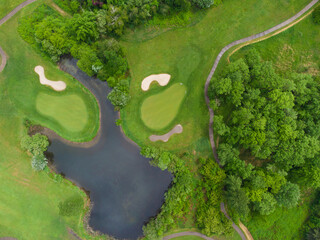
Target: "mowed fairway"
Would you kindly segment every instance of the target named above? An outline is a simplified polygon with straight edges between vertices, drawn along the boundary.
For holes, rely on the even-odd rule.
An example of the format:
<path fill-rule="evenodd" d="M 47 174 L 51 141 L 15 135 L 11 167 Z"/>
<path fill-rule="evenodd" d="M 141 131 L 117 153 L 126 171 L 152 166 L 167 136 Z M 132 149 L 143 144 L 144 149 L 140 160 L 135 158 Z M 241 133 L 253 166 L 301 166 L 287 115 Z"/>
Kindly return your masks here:
<path fill-rule="evenodd" d="M 181 84 L 175 84 L 162 92 L 151 96 L 145 99 L 142 105 L 141 110 L 141 117 L 143 121 L 149 129 L 159 130 L 164 128 L 168 126 L 176 116 L 178 114 L 179 108 L 186 94 L 186 87 Z"/>
<path fill-rule="evenodd" d="M 57 121 L 61 126 L 70 131 L 74 131 L 75 132 L 83 130 L 83 129 L 87 123 L 88 119 L 88 114 L 85 103 L 83 101 L 79 96 L 74 94 L 65 96 L 53 96 L 45 93 L 41 93 L 37 96 L 36 103 L 36 107 L 40 114 L 47 116 Z"/>
<path fill-rule="evenodd" d="M 155 34 L 149 39 L 151 29 L 142 29 L 123 37 L 122 45 L 126 48 L 132 79 L 130 89 L 131 101 L 121 113 L 125 133 L 138 144 L 150 144 L 147 137 L 154 133 L 145 126 L 139 115 L 140 105 L 144 97 L 141 87 L 141 82 L 144 77 L 157 72 L 163 72 L 171 74 L 173 83 L 181 82 L 188 88 L 188 93 L 175 120 L 185 128 L 183 134 L 176 136 L 167 143 L 158 142 L 152 143 L 153 145 L 180 152 L 189 151 L 205 154 L 211 154 L 208 133 L 209 116 L 204 97 L 204 84 L 216 57 L 223 47 L 234 41 L 266 30 L 293 16 L 307 5 L 311 0 L 280 0 L 276 1 L 264 0 L 227 0 L 217 7 L 210 8 L 197 24 L 191 26 L 165 31 L 160 28 L 158 36 Z M 163 134 L 174 126 L 168 126 L 158 134 Z"/>

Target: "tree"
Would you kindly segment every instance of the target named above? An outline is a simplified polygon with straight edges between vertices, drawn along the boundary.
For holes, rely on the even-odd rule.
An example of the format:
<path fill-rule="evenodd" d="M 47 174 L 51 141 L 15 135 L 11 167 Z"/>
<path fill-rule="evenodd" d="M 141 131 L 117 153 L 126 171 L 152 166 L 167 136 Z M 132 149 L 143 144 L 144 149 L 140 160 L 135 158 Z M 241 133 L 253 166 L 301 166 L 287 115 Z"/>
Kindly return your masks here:
<path fill-rule="evenodd" d="M 291 208 L 297 205 L 300 197 L 300 191 L 299 186 L 290 182 L 287 182 L 286 184 L 281 187 L 281 189 L 276 196 L 276 199 L 279 205 L 287 208 Z"/>
<path fill-rule="evenodd" d="M 268 192 L 264 193 L 261 202 L 257 202 L 255 205 L 255 209 L 262 215 L 268 215 L 274 212 L 276 208 L 276 203 L 277 203 L 274 197 L 271 193 Z"/>
<path fill-rule="evenodd" d="M 315 8 L 315 9 L 312 14 L 313 22 L 317 24 L 320 24 L 320 7 L 319 7 Z"/>
<path fill-rule="evenodd" d="M 81 14 L 75 14 L 71 20 L 69 25 L 70 31 L 69 31 L 71 35 L 72 36 L 79 42 L 91 43 L 98 39 L 99 35 L 97 27 L 96 18 L 95 14 L 89 11 L 85 11 Z"/>
<path fill-rule="evenodd" d="M 192 0 L 192 2 L 198 6 L 198 7 L 203 8 L 208 8 L 214 4 L 214 0 Z"/>
<path fill-rule="evenodd" d="M 48 138 L 44 135 L 37 133 L 31 137 L 27 135 L 28 136 L 24 136 L 21 140 L 21 145 L 22 149 L 29 151 L 32 155 L 38 155 L 43 154 L 44 151 L 46 151 L 49 144 Z"/>
<path fill-rule="evenodd" d="M 223 120 L 223 116 L 217 115 L 216 114 L 214 118 L 214 122 L 213 126 L 215 131 L 216 132 L 221 136 L 222 136 L 229 132 L 229 127 L 225 124 Z"/>
<path fill-rule="evenodd" d="M 319 240 L 320 238 L 320 228 L 317 228 L 313 229 L 309 232 L 307 236 L 307 240 Z"/>
<path fill-rule="evenodd" d="M 48 162 L 46 158 L 43 153 L 35 155 L 32 158 L 31 164 L 33 169 L 36 171 L 40 171 L 44 170 L 47 165 Z"/>

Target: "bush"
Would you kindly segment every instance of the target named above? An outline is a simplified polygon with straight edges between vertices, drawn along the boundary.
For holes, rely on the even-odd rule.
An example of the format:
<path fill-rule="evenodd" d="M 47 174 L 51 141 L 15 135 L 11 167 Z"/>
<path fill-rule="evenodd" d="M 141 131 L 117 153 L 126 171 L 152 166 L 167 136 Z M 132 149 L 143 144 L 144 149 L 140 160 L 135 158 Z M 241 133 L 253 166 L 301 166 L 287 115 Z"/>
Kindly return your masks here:
<path fill-rule="evenodd" d="M 313 11 L 312 16 L 313 20 L 315 24 L 320 24 L 320 6 L 318 7 Z"/>
<path fill-rule="evenodd" d="M 37 133 L 31 137 L 29 136 L 28 135 L 23 137 L 21 141 L 21 145 L 22 149 L 29 151 L 33 156 L 44 154 L 42 153 L 46 151 L 49 144 L 48 138 L 44 135 Z"/>
<path fill-rule="evenodd" d="M 40 171 L 44 170 L 47 165 L 48 162 L 45 156 L 43 155 L 45 154 L 40 154 L 33 156 L 31 163 L 32 167 L 35 171 Z"/>
<path fill-rule="evenodd" d="M 77 195 L 69 198 L 64 201 L 59 203 L 59 215 L 64 216 L 74 216 L 78 214 L 82 211 L 84 203 L 83 199 L 81 196 Z"/>
<path fill-rule="evenodd" d="M 192 0 L 192 2 L 198 6 L 198 7 L 203 8 L 208 8 L 214 4 L 214 0 Z"/>

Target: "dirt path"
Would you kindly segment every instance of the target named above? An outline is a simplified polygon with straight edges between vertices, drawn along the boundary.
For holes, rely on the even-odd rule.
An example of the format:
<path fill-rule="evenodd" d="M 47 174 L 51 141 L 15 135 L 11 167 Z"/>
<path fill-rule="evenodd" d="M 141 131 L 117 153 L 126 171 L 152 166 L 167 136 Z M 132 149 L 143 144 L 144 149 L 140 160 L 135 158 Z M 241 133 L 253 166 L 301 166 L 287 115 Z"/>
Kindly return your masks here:
<path fill-rule="evenodd" d="M 0 47 L 1 62 L 0 67 L 0 71 L 1 73 L 6 65 L 7 61 L 7 56 L 3 49 Z"/>
<path fill-rule="evenodd" d="M 214 112 L 210 107 L 210 100 L 208 96 L 208 89 L 212 78 L 220 61 L 222 57 L 228 50 L 237 45 L 253 41 L 254 40 L 259 39 L 267 35 L 275 32 L 285 27 L 287 27 L 292 23 L 298 19 L 304 14 L 310 10 L 314 5 L 318 3 L 319 0 L 312 0 L 307 6 L 294 16 L 287 20 L 265 31 L 251 36 L 246 38 L 235 41 L 229 44 L 222 49 L 218 55 L 210 72 L 205 84 L 205 99 L 209 112 L 210 116 L 209 125 L 209 137 L 211 146 L 215 159 L 220 166 L 221 167 L 219 158 L 218 157 L 214 140 L 213 126 Z M 242 224 L 239 225 L 246 234 L 248 238 L 245 237 L 243 233 L 238 226 L 233 223 L 233 227 L 239 234 L 243 240 L 249 239 L 254 240 L 253 239 L 248 229 Z M 225 209 L 224 203 L 221 203 L 221 210 L 225 215 L 226 217 L 230 219 Z"/>
<path fill-rule="evenodd" d="M 206 236 L 202 234 L 197 232 L 187 231 L 185 232 L 183 232 L 172 234 L 163 238 L 163 240 L 167 240 L 178 237 L 187 236 L 197 236 L 207 240 L 214 240 L 216 239 L 212 238 Z"/>

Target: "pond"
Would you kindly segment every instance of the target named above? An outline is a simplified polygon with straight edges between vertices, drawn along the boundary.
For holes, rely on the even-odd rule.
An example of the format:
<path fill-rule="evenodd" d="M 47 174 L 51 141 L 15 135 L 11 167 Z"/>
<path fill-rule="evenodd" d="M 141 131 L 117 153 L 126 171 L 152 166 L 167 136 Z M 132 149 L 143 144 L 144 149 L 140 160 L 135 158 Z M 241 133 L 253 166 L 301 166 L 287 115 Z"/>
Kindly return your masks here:
<path fill-rule="evenodd" d="M 89 224 L 93 229 L 118 238 L 135 239 L 142 236 L 142 226 L 147 222 L 149 218 L 156 215 L 163 203 L 165 193 L 171 183 L 172 177 L 170 173 L 151 166 L 148 159 L 141 156 L 138 147 L 127 140 L 122 134 L 119 127 L 114 123 L 118 116 L 109 100 L 107 100 L 107 95 L 110 90 L 106 83 L 94 78 L 89 77 L 78 69 L 76 65 L 76 61 L 72 59 L 64 59 L 60 64 L 61 69 L 72 75 L 87 87 L 96 97 L 100 105 L 101 117 L 101 133 L 96 143 L 92 146 L 87 146 L 70 144 L 57 138 L 50 139 L 51 143 L 48 151 L 53 153 L 54 165 L 58 172 L 64 174 L 67 178 L 88 191 L 93 205 L 92 211 L 90 217 Z"/>

